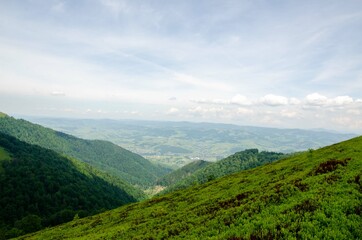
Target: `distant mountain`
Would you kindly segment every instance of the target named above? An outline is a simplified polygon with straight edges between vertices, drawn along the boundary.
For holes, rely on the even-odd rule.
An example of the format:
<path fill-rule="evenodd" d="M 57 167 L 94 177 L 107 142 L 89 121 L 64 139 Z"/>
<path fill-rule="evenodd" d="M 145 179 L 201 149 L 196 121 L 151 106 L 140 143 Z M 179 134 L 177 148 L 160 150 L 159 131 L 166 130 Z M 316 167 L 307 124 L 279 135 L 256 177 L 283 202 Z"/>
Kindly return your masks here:
<path fill-rule="evenodd" d="M 178 122 L 145 121 L 133 120 L 100 120 L 78 119 L 43 118 L 29 118 L 33 121 L 46 126 L 80 137 L 90 139 L 102 139 L 111 141 L 156 162 L 166 164 L 174 168 L 178 168 L 191 162 L 195 159 L 201 159 L 209 161 L 214 161 L 219 160 L 239 151 L 247 149 L 256 148 L 262 151 L 270 151 L 287 153 L 307 150 L 311 148 L 315 149 L 321 147 L 355 137 L 357 135 L 336 133 L 320 130 L 282 129 L 232 125 L 228 124 L 206 123 Z"/>
<path fill-rule="evenodd" d="M 0 133 L 0 239 L 6 238 L 38 230 L 44 227 L 56 225 L 71 220 L 77 215 L 82 217 L 133 202 L 137 201 L 143 194 L 124 183 L 105 175 L 89 166 L 76 160 L 62 156 L 55 152 L 35 145 L 28 144 L 6 134 Z"/>
<path fill-rule="evenodd" d="M 283 153 L 267 152 L 265 151 L 259 152 L 258 149 L 248 149 L 234 154 L 226 158 L 206 166 L 197 170 L 192 173 L 185 176 L 181 179 L 176 180 L 172 182 L 172 184 L 167 185 L 167 188 L 161 193 L 165 193 L 181 189 L 187 188 L 193 185 L 205 183 L 212 180 L 244 170 L 254 168 L 261 165 L 275 161 L 287 156 Z"/>
<path fill-rule="evenodd" d="M 362 136 L 351 140 L 316 150 L 312 150 L 283 159 L 266 165 L 227 176 L 207 183 L 154 198 L 80 220 L 75 220 L 58 227 L 48 229 L 19 238 L 22 239 L 140 239 L 226 239 L 230 240 L 253 239 L 361 239 L 362 232 Z"/>
<path fill-rule="evenodd" d="M 22 119 L 18 120 L 12 117 L 6 116 L 0 117 L 0 132 L 8 134 L 28 143 L 37 145 L 80 160 L 87 163 L 112 175 L 123 179 L 134 185 L 144 187 L 148 187 L 160 177 L 169 172 L 166 168 L 153 164 L 139 155 L 138 155 L 107 141 L 97 140 L 85 140 L 29 122 Z"/>
<path fill-rule="evenodd" d="M 213 163 L 202 160 L 197 160 L 195 161 L 190 163 L 164 176 L 157 180 L 156 185 L 160 185 L 165 187 L 176 184 L 177 183 L 188 177 L 195 172 L 200 169 L 202 169 L 211 164 Z"/>

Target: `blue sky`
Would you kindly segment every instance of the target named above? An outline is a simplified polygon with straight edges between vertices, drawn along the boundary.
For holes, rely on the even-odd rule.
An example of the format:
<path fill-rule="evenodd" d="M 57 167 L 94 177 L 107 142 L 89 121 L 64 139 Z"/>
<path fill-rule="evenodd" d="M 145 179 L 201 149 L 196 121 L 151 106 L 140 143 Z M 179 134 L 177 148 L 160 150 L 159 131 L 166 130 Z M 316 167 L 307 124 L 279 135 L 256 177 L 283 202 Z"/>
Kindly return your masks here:
<path fill-rule="evenodd" d="M 225 1 L 138 1 L 94 0 L 81 1 L 43 0 L 13 1 L 0 2 L 0 110 L 9 114 L 84 118 L 117 118 L 222 122 L 244 125 L 297 128 L 325 128 L 343 131 L 362 133 L 362 2 L 358 0 L 284 1 Z"/>

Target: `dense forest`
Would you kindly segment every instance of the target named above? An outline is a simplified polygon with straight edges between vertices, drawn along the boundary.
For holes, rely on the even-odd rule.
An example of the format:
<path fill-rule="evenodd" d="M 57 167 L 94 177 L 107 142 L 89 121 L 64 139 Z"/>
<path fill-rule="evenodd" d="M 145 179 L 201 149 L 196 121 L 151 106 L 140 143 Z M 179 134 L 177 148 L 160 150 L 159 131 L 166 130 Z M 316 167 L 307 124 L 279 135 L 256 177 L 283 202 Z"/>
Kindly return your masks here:
<path fill-rule="evenodd" d="M 83 163 L 72 160 L 60 155 L 54 151 L 20 141 L 11 136 L 0 133 L 0 239 L 7 238 L 38 230 L 44 227 L 56 225 L 79 217 L 83 217 L 120 206 L 128 203 L 137 201 L 143 194 L 124 183 L 115 180 L 110 177 L 104 177 L 102 173 Z M 112 185 L 112 180 L 117 183 Z"/>
<path fill-rule="evenodd" d="M 207 161 L 201 160 L 197 160 L 195 161 L 190 163 L 166 175 L 162 177 L 156 181 L 156 185 L 164 186 L 165 187 L 173 185 L 179 182 L 193 173 L 200 169 L 204 168 L 212 163 Z"/>
<path fill-rule="evenodd" d="M 112 175 L 123 179 L 127 181 L 131 184 L 146 188 L 148 187 L 160 177 L 169 172 L 170 170 L 160 166 L 153 164 L 141 156 L 122 148 L 110 142 L 98 140 L 85 140 L 35 124 L 29 122 L 24 120 L 18 120 L 14 118 L 3 115 L 0 119 L 0 132 L 8 134 L 28 143 L 37 145 L 80 160 L 87 163 Z"/>
<path fill-rule="evenodd" d="M 43 230 L 23 237 L 19 239 L 63 239 L 67 238 L 88 239 L 226 239 L 230 240 L 253 239 L 361 239 L 362 232 L 362 136 L 345 142 L 295 155 L 252 169 L 243 171 L 186 189 L 174 192 L 142 202 L 133 204 L 79 220 L 75 220 L 58 227 Z"/>
<path fill-rule="evenodd" d="M 201 168 L 189 175 L 179 179 L 168 186 L 162 193 L 164 193 L 186 188 L 193 185 L 205 183 L 211 180 L 234 173 L 244 170 L 254 168 L 258 166 L 278 160 L 288 155 L 282 153 L 268 152 L 265 151 L 259 152 L 258 149 L 249 149 L 242 151 L 238 152 L 226 158 L 214 163 L 212 163 L 202 168 Z"/>

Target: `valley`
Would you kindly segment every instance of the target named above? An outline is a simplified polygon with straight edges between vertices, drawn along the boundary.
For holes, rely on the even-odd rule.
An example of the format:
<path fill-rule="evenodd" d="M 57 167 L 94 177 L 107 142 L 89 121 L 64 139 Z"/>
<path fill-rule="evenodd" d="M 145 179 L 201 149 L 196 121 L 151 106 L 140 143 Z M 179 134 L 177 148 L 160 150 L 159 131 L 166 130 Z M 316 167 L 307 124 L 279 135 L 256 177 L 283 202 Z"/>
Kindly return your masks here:
<path fill-rule="evenodd" d="M 345 134 L 330 132 L 323 130 L 283 129 L 242 126 L 227 124 L 180 122 L 144 121 L 136 120 L 110 120 L 45 118 L 25 117 L 30 121 L 70 134 L 83 138 L 90 139 L 101 139 L 113 142 L 131 151 L 139 154 L 153 162 L 175 169 L 179 168 L 195 160 L 217 161 L 239 151 L 252 148 L 256 148 L 262 151 L 270 151 L 287 153 L 300 151 L 304 151 L 310 148 L 314 149 L 351 138 L 357 135 L 352 134 Z"/>

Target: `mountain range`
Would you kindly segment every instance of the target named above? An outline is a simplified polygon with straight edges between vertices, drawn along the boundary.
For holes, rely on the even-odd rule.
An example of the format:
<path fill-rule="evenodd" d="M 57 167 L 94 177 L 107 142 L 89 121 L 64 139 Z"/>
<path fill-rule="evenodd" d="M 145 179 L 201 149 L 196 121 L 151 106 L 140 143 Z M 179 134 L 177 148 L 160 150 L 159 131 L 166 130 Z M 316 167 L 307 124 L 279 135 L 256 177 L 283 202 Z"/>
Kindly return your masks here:
<path fill-rule="evenodd" d="M 312 130 L 292 129 L 284 129 L 234 125 L 230 124 L 210 123 L 176 122 L 157 121 L 93 119 L 75 119 L 53 118 L 25 117 L 31 121 L 79 137 L 89 139 L 101 139 L 110 141 L 132 151 L 141 155 L 155 163 L 159 163 L 175 169 L 179 168 L 195 160 L 217 161 L 237 152 L 242 150 L 255 148 L 261 151 L 268 151 L 288 153 L 314 149 L 349 139 L 356 136 L 355 134 L 348 134 L 319 129 Z"/>

